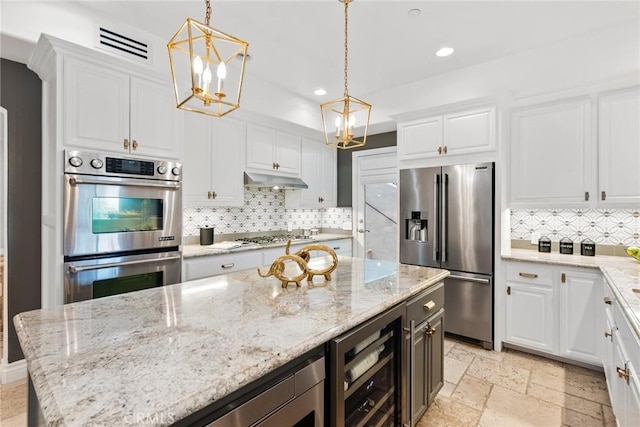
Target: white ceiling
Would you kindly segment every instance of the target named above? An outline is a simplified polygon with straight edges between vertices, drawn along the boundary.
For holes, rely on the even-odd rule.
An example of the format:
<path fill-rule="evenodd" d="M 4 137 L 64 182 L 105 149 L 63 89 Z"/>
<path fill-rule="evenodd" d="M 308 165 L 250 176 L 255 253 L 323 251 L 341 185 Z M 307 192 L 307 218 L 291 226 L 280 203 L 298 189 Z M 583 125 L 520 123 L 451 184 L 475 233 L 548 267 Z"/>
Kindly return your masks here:
<path fill-rule="evenodd" d="M 397 1 L 357 0 L 349 4 L 349 90 L 351 95 L 366 100 L 370 94 L 518 52 L 546 45 L 581 34 L 639 19 L 640 1 Z M 259 1 L 227 0 L 212 0 L 213 13 L 210 26 L 248 41 L 251 60 L 247 65 L 247 75 L 254 74 L 282 88 L 318 103 L 339 97 L 343 90 L 344 5 L 337 0 Z M 140 1 L 80 1 L 72 2 L 81 8 L 126 22 L 168 40 L 188 15 L 204 22 L 204 1 Z M 438 58 L 433 53 L 443 45 L 454 47 L 456 52 L 448 58 Z M 327 89 L 327 95 L 317 96 L 312 93 L 318 86 Z M 422 11 L 419 17 L 409 17 L 407 12 L 415 7 Z"/>

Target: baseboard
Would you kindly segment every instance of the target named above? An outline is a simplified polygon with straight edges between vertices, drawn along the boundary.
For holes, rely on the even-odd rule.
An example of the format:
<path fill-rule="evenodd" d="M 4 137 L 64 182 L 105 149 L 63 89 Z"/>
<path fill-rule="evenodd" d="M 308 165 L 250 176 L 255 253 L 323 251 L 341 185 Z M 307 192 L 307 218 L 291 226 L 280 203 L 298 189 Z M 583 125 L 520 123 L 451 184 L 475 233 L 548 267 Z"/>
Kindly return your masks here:
<path fill-rule="evenodd" d="M 0 366 L 0 383 L 5 384 L 14 382 L 19 381 L 27 377 L 27 366 L 26 361 L 27 360 L 23 359 L 9 364 L 4 364 Z"/>

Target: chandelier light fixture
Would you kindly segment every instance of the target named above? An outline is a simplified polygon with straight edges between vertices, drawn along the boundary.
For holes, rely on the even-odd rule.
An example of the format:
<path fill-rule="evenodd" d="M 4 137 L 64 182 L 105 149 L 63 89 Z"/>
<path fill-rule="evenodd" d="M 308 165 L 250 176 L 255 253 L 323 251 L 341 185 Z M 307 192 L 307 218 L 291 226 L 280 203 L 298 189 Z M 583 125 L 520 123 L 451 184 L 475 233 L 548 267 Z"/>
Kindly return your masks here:
<path fill-rule="evenodd" d="M 330 146 L 342 149 L 348 149 L 358 147 L 365 145 L 370 117 L 371 105 L 348 94 L 348 4 L 355 0 L 339 0 L 344 6 L 345 25 L 344 62 L 344 94 L 342 98 L 327 102 L 321 105 L 322 118 L 326 144 Z M 354 131 L 356 125 L 364 127 L 364 136 L 356 138 Z"/>
<path fill-rule="evenodd" d="M 210 27 L 211 8 L 209 0 L 205 0 L 206 12 L 204 24 L 188 17 L 167 45 L 176 99 L 177 107 L 182 109 L 219 117 L 223 116 L 239 108 L 247 53 L 248 43 L 228 34 Z"/>

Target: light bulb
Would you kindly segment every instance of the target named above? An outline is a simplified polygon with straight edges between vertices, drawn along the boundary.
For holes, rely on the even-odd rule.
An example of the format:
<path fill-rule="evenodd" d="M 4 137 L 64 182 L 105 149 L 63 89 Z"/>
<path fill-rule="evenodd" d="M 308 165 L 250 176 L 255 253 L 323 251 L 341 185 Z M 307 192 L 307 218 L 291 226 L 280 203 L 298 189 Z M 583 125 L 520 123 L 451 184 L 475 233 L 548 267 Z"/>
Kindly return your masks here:
<path fill-rule="evenodd" d="M 224 61 L 221 61 L 218 66 L 217 69 L 217 78 L 220 79 L 225 79 L 226 77 L 227 72 L 226 69 L 226 65 Z"/>
<path fill-rule="evenodd" d="M 204 93 L 208 95 L 208 91 L 209 85 L 212 79 L 212 74 L 210 69 L 208 65 L 207 67 L 202 74 L 202 78 L 204 85 Z"/>
<path fill-rule="evenodd" d="M 197 87 L 200 88 L 202 87 L 202 80 L 203 64 L 201 58 L 198 56 L 196 56 L 193 61 L 193 68 L 194 72 L 197 76 L 198 80 Z"/>
<path fill-rule="evenodd" d="M 340 132 L 340 128 L 342 121 L 341 117 L 339 116 L 337 116 L 335 120 L 336 133 L 335 134 L 336 138 L 339 138 Z"/>

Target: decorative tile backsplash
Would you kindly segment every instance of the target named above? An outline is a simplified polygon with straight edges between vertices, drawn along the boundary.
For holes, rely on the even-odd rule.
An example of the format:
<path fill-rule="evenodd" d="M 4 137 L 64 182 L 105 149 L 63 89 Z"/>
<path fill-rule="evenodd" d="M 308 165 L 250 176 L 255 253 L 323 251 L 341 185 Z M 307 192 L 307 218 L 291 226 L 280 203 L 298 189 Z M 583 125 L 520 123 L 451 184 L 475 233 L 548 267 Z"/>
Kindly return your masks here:
<path fill-rule="evenodd" d="M 216 233 L 226 234 L 231 233 L 254 232 L 286 230 L 289 222 L 294 230 L 304 228 L 341 228 L 343 222 L 351 222 L 352 208 L 306 209 L 285 209 L 285 192 L 268 188 L 251 188 L 244 191 L 244 207 L 233 207 L 185 206 L 183 210 L 183 230 L 184 236 L 194 236 L 199 235 L 199 228 L 207 226 L 215 228 Z"/>
<path fill-rule="evenodd" d="M 511 239 L 517 239 L 530 240 L 532 233 L 547 237 L 556 242 L 565 237 L 569 238 L 575 242 L 579 242 L 586 238 L 593 240 L 596 244 L 634 246 L 640 246 L 640 208 L 637 209 L 511 209 Z"/>

